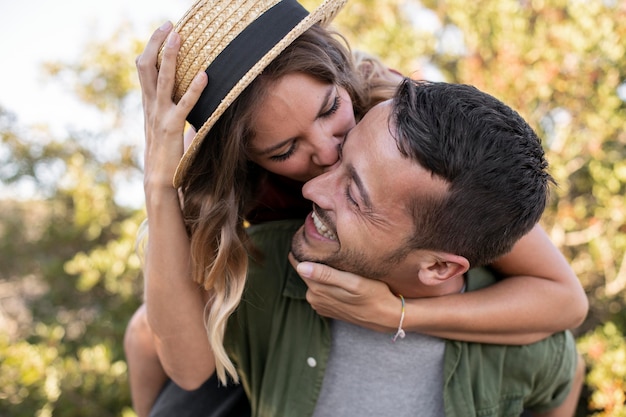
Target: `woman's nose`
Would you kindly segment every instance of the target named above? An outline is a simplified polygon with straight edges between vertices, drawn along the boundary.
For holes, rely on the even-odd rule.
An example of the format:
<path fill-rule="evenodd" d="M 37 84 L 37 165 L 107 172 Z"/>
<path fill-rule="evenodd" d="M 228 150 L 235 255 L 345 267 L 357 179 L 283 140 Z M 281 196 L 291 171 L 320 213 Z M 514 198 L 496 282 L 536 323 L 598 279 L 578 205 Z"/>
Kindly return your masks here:
<path fill-rule="evenodd" d="M 314 151 L 312 157 L 313 164 L 324 167 L 332 166 L 338 159 L 338 147 L 340 143 L 340 139 L 333 135 L 321 134 L 316 137 L 314 144 Z"/>

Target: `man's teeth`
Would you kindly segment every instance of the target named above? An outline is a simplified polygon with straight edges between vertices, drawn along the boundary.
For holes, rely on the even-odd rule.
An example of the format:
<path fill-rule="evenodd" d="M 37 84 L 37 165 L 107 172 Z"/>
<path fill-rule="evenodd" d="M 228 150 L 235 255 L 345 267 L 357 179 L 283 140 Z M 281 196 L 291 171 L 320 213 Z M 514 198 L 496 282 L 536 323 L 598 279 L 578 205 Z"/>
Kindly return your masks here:
<path fill-rule="evenodd" d="M 327 238 L 332 240 L 336 240 L 337 238 L 335 234 L 331 232 L 317 216 L 315 212 L 312 213 L 312 218 L 314 222 L 314 224 L 319 234 Z"/>

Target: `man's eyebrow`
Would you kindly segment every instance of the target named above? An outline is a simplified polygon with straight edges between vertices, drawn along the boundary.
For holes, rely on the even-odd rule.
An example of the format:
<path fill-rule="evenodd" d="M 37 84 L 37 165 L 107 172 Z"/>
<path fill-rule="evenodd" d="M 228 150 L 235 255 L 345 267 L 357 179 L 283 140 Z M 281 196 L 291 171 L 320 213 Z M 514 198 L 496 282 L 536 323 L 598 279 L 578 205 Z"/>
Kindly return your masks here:
<path fill-rule="evenodd" d="M 351 178 L 354 182 L 358 189 L 362 200 L 368 212 L 372 210 L 372 202 L 370 197 L 361 179 L 355 169 L 353 165 L 349 164 L 347 168 L 349 174 Z"/>
<path fill-rule="evenodd" d="M 348 173 L 350 177 L 357 187 L 359 191 L 359 193 L 367 211 L 372 211 L 372 202 L 368 192 L 363 182 L 357 172 L 353 164 L 348 163 L 346 168 Z M 347 141 L 350 136 L 351 130 L 345 135 L 342 145 L 339 149 L 340 149 L 340 157 L 343 157 L 343 149 Z"/>

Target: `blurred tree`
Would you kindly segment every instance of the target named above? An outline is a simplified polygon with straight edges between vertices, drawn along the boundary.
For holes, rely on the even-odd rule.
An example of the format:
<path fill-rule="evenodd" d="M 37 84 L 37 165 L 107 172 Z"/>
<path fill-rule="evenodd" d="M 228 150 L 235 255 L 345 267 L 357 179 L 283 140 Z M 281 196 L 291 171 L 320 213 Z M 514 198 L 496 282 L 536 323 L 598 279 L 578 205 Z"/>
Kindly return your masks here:
<path fill-rule="evenodd" d="M 57 139 L 45 128 L 20 128 L 15 118 L 5 110 L 0 110 L 0 137 L 2 141 L 0 156 L 0 177 L 5 186 L 22 186 L 29 182 L 38 193 L 29 201 L 0 201 L 3 216 L 0 225 L 0 284 L 4 290 L 3 305 L 24 303 L 20 308 L 5 308 L 4 323 L 16 319 L 0 336 L 0 414 L 21 417 L 60 415 L 72 417 L 132 414 L 122 347 L 123 332 L 130 316 L 141 301 L 140 265 L 134 249 L 137 228 L 143 216 L 142 210 L 124 207 L 115 202 L 115 185 L 122 178 L 140 174 L 137 161 L 137 149 L 127 141 L 109 152 L 102 152 L 104 143 L 111 144 L 116 136 L 124 136 L 122 121 L 129 94 L 137 92 L 133 62 L 140 49 L 139 43 L 129 39 L 129 31 L 119 31 L 111 42 L 91 43 L 79 64 L 50 63 L 46 66 L 50 75 L 62 82 L 73 80 L 72 87 L 86 104 L 96 106 L 112 123 L 99 132 L 70 132 L 67 137 Z"/>
<path fill-rule="evenodd" d="M 334 24 L 354 48 L 378 54 L 390 66 L 412 76 L 473 84 L 515 107 L 544 138 L 553 174 L 560 184 L 542 223 L 570 260 L 588 292 L 592 307 L 586 324 L 579 329 L 579 347 L 588 364 L 589 405 L 583 404 L 582 415 L 625 416 L 626 356 L 626 290 L 625 235 L 626 121 L 626 3 L 620 0 L 482 0 L 471 2 L 456 0 L 351 0 Z M 0 300 L 4 313 L 0 322 L 7 330 L 0 334 L 0 415 L 23 416 L 131 415 L 122 350 L 122 334 L 128 319 L 140 301 L 141 288 L 139 264 L 133 248 L 136 230 L 144 213 L 117 203 L 120 180 L 140 175 L 135 133 L 128 134 L 129 124 L 140 122 L 133 62 L 141 47 L 124 26 L 110 41 L 91 43 L 78 63 L 48 63 L 48 73 L 101 113 L 110 126 L 98 132 L 73 132 L 57 140 L 44 128 L 22 128 L 8 111 L 0 110 L 0 177 L 5 184 L 34 184 L 39 197 L 28 201 L 0 201 L 3 216 L 0 220 Z M 111 152 L 103 152 L 103 144 L 119 143 Z M 304 0 L 309 9 L 320 2 L 316 0 Z M 9 312 L 17 320 L 5 320 Z"/>

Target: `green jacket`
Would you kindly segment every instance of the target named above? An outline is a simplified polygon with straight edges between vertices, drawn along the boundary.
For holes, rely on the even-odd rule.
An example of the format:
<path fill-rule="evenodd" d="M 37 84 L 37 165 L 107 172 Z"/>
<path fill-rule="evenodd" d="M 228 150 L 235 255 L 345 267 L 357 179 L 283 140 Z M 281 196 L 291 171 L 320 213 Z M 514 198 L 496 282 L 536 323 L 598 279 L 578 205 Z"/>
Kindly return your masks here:
<path fill-rule="evenodd" d="M 263 249 L 264 257 L 257 262 L 251 262 L 247 286 L 241 304 L 229 322 L 226 338 L 226 348 L 237 367 L 245 390 L 251 402 L 252 416 L 263 417 L 295 416 L 307 417 L 313 414 L 320 391 L 329 354 L 331 333 L 329 322 L 314 311 L 305 299 L 306 286 L 289 263 L 287 257 L 293 235 L 302 221 L 278 221 L 250 227 L 249 233 L 257 247 Z M 447 341 L 444 362 L 444 404 L 446 417 L 490 416 L 519 416 L 524 408 L 540 411 L 548 410 L 560 404 L 569 392 L 576 361 L 574 340 L 570 333 L 564 331 L 538 343 L 524 346 L 507 346 Z M 468 291 L 491 283 L 494 278 L 483 270 L 472 270 L 468 279 Z"/>

